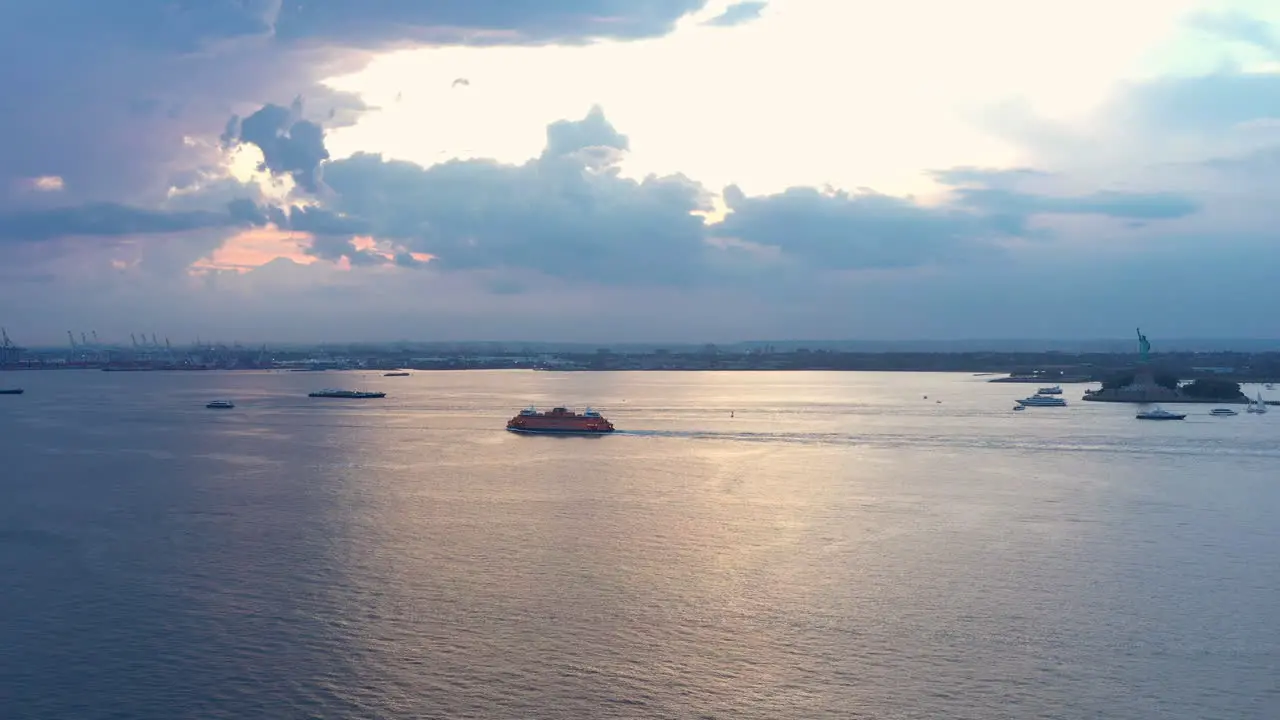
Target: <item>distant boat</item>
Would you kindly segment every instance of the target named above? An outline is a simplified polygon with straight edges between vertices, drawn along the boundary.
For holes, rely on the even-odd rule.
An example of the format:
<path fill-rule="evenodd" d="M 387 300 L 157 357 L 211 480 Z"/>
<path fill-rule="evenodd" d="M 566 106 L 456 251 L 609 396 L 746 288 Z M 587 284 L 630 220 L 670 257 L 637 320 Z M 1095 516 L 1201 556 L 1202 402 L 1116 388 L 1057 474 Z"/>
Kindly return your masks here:
<path fill-rule="evenodd" d="M 1147 411 L 1143 411 L 1136 414 L 1136 419 L 1151 420 L 1184 420 L 1187 414 L 1172 413 L 1157 407 L 1155 409 Z"/>
<path fill-rule="evenodd" d="M 1056 385 L 1051 387 L 1043 387 L 1038 389 L 1037 394 L 1040 395 L 1061 395 L 1063 391 L 1059 386 Z"/>
<path fill-rule="evenodd" d="M 0 388 L 0 395 L 19 395 L 24 393 L 24 389 L 20 388 Z"/>
<path fill-rule="evenodd" d="M 384 373 L 383 377 L 399 377 L 410 376 L 410 372 L 398 371 Z"/>
<path fill-rule="evenodd" d="M 235 406 L 233 402 L 228 400 L 213 400 L 206 405 L 206 408 L 213 409 L 233 409 Z"/>
<path fill-rule="evenodd" d="M 1233 409 L 1229 408 L 1214 408 L 1210 414 L 1216 416 L 1235 416 L 1239 413 Z"/>
<path fill-rule="evenodd" d="M 1021 411 L 1025 410 L 1025 406 L 1023 405 L 1015 405 L 1012 409 L 1015 411 Z"/>
<path fill-rule="evenodd" d="M 1259 392 L 1256 397 L 1256 401 L 1250 401 L 1247 410 L 1248 413 L 1263 414 L 1267 412 L 1267 407 Z"/>
<path fill-rule="evenodd" d="M 385 392 L 375 392 L 335 389 L 325 389 L 309 393 L 309 397 L 318 398 L 366 399 L 387 397 Z"/>
<path fill-rule="evenodd" d="M 1063 407 L 1068 404 L 1063 398 L 1059 397 L 1040 395 L 1038 394 L 1032 397 L 1021 399 L 1016 401 L 1020 406 L 1037 407 Z"/>

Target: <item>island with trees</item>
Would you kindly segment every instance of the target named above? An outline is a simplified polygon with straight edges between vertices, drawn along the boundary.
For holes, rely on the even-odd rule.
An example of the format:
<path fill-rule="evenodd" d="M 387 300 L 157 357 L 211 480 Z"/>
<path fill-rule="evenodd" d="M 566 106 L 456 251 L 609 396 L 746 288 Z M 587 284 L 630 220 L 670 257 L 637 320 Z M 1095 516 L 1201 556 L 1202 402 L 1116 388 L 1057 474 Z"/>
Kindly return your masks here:
<path fill-rule="evenodd" d="M 1140 371 L 1118 375 L 1103 381 L 1101 390 L 1085 392 L 1084 400 L 1106 402 L 1152 403 L 1157 402 L 1186 403 L 1243 404 L 1249 402 L 1239 383 L 1224 379 L 1208 377 L 1197 378 L 1188 382 L 1181 382 L 1177 376 L 1162 372 Z"/>

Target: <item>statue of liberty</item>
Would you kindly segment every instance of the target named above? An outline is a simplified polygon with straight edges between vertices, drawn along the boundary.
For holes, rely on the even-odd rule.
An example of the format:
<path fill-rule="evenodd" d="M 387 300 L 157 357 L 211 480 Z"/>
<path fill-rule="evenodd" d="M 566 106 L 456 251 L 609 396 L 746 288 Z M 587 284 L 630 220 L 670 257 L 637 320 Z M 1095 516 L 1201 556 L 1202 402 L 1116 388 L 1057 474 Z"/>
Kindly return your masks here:
<path fill-rule="evenodd" d="M 1140 328 L 1137 331 L 1139 343 L 1139 349 L 1141 362 L 1146 363 L 1149 359 L 1149 355 L 1151 346 L 1145 335 L 1142 334 Z"/>

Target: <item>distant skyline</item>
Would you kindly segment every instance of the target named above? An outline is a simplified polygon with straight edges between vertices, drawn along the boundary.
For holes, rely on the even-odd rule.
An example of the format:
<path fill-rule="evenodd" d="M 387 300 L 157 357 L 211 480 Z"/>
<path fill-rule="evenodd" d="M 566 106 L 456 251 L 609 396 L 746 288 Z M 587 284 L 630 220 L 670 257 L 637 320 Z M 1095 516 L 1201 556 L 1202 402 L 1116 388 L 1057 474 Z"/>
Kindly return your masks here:
<path fill-rule="evenodd" d="M 1262 0 L 1088 0 L 1052 5 L 1014 1 L 855 3 L 837 1 L 553 0 L 520 6 L 498 0 L 438 5 L 407 0 L 167 4 L 21 1 L 0 7 L 0 92 L 13 103 L 0 117 L 0 323 L 20 345 L 63 345 L 68 330 L 119 339 L 143 330 L 172 338 L 223 337 L 248 343 L 389 340 L 693 343 L 782 338 L 954 341 L 998 337 L 1058 340 L 1122 337 L 1140 324 L 1159 351 L 1161 338 L 1280 339 L 1280 5 Z"/>

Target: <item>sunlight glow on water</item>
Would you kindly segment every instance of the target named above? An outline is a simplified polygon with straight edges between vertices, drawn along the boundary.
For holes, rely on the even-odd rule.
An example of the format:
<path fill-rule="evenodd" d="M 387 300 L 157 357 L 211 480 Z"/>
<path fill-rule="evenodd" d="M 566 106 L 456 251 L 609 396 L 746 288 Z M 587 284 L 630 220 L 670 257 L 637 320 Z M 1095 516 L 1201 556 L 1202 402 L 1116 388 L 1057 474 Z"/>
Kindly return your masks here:
<path fill-rule="evenodd" d="M 1080 386 L 1065 387 L 1071 407 L 1010 412 L 1013 400 L 1035 389 L 945 374 L 420 372 L 402 379 L 374 373 L 47 373 L 22 374 L 26 395 L 0 399 L 0 574 L 0 716 L 19 718 L 473 717 L 976 718 L 1280 718 L 1275 670 L 1280 659 L 1278 540 L 1280 413 L 1212 419 L 1200 406 L 1182 423 L 1135 422 L 1133 406 L 1079 403 Z M 559 403 L 600 408 L 623 432 L 604 438 L 521 437 L 502 431 L 505 419 L 525 405 Z M 304 394 L 320 385 L 387 390 L 387 400 L 361 402 L 312 400 Z M 235 399 L 234 411 L 207 411 L 202 404 L 215 396 Z"/>

